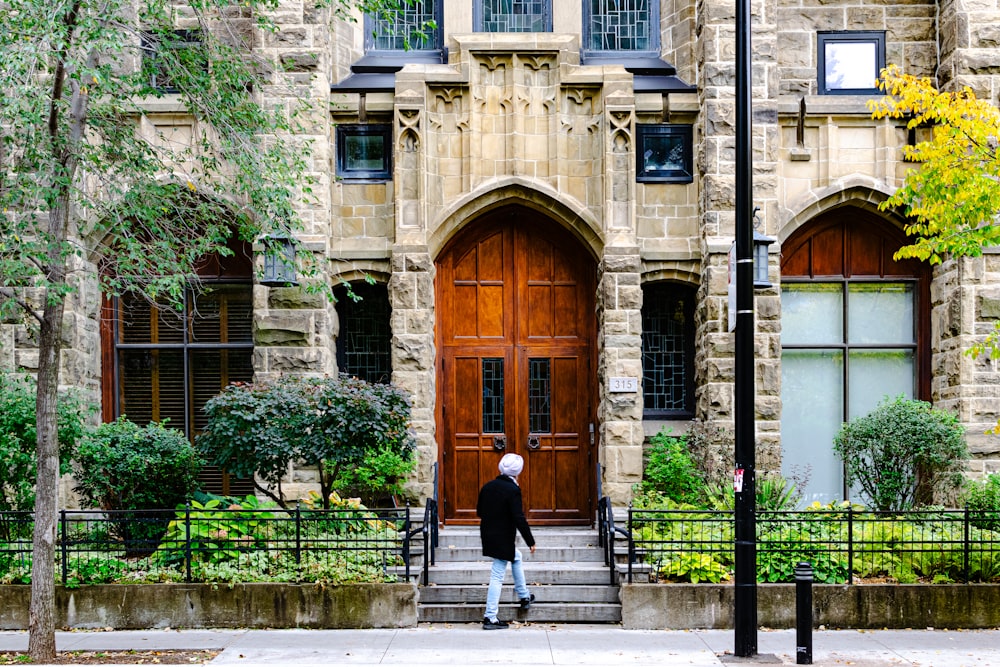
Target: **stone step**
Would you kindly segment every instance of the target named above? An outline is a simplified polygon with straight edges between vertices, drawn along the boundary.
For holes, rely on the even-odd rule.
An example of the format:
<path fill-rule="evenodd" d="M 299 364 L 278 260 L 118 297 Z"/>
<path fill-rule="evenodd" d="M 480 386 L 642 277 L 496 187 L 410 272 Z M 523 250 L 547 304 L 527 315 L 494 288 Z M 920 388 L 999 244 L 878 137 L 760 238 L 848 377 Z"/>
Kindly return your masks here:
<path fill-rule="evenodd" d="M 555 585 L 608 585 L 612 583 L 610 570 L 601 562 L 524 562 L 523 567 L 528 584 Z M 489 580 L 490 562 L 460 562 L 452 563 L 440 561 L 430 568 L 430 584 L 449 585 L 467 584 L 478 585 Z M 508 569 L 504 583 L 512 584 L 512 578 Z"/>
<path fill-rule="evenodd" d="M 597 603 L 614 604 L 619 602 L 619 590 L 618 586 L 600 585 L 561 585 L 539 586 L 531 585 L 528 590 L 536 596 L 538 603 Z M 419 588 L 419 604 L 484 604 L 488 583 L 484 580 L 480 585 L 430 585 Z M 502 590 L 501 604 L 513 604 L 518 601 L 511 585 Z"/>
<path fill-rule="evenodd" d="M 579 548 L 598 547 L 597 531 L 583 528 L 537 528 L 532 531 L 535 538 L 537 547 Z M 453 548 L 481 548 L 481 540 L 478 527 L 446 527 L 439 531 L 438 550 Z M 527 549 L 522 539 L 519 535 L 516 541 L 518 548 Z"/>
<path fill-rule="evenodd" d="M 616 604 L 571 603 L 559 604 L 535 603 L 530 610 L 522 611 L 515 605 L 501 605 L 498 617 L 507 621 L 547 623 L 621 623 L 621 606 Z M 441 605 L 437 604 L 421 604 L 418 609 L 418 622 L 457 623 L 477 623 L 482 621 L 485 604 L 485 598 L 477 604 L 462 605 L 458 604 Z"/>
<path fill-rule="evenodd" d="M 600 549 L 589 547 L 549 547 L 537 546 L 535 554 L 530 554 L 527 548 L 521 546 L 522 558 L 529 558 L 534 561 L 553 562 L 603 562 L 604 556 Z M 435 554 L 436 562 L 492 562 L 489 558 L 482 555 L 482 547 L 478 544 L 473 547 L 442 546 L 437 549 Z"/>

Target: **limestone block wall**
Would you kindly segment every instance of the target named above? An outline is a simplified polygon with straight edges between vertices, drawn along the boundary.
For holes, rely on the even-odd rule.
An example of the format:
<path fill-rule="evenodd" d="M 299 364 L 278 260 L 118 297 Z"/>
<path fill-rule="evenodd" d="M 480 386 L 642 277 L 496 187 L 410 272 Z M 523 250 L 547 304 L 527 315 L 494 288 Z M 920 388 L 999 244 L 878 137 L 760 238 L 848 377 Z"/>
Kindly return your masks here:
<path fill-rule="evenodd" d="M 1000 5 L 994 0 L 946 0 L 940 3 L 940 63 L 937 73 L 937 82 L 943 88 L 952 90 L 965 86 L 971 87 L 978 96 L 996 102 L 1000 93 L 1000 60 L 997 55 L 1000 44 Z"/>
<path fill-rule="evenodd" d="M 798 97 L 817 94 L 817 31 L 868 30 L 886 32 L 886 63 L 899 65 L 907 73 L 923 76 L 934 76 L 937 63 L 937 48 L 936 3 L 926 0 L 909 1 L 855 0 L 817 4 L 808 0 L 778 0 L 776 4 L 777 20 L 780 27 L 776 41 L 777 75 L 780 94 Z"/>

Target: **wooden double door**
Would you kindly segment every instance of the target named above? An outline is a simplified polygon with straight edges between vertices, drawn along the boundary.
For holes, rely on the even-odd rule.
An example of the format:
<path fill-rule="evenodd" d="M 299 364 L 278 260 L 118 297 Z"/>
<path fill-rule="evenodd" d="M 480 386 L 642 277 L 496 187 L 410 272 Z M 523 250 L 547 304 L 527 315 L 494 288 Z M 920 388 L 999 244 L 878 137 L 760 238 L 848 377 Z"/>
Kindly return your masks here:
<path fill-rule="evenodd" d="M 526 461 L 520 480 L 528 520 L 534 524 L 569 525 L 590 523 L 593 513 L 595 478 L 595 307 L 596 276 L 594 260 L 576 238 L 536 212 L 512 206 L 483 217 L 468 226 L 443 252 L 437 264 L 438 345 L 438 428 L 442 475 L 443 517 L 448 523 L 477 523 L 476 503 L 480 486 L 497 476 L 497 463 L 506 452 L 519 453 Z"/>

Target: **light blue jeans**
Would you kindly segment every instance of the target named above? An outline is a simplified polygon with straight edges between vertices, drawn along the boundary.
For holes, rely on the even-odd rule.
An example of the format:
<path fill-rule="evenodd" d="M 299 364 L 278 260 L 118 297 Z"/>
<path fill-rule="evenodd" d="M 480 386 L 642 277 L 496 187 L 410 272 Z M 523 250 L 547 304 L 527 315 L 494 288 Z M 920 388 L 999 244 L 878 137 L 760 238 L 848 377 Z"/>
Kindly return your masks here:
<path fill-rule="evenodd" d="M 521 552 L 515 548 L 515 558 L 513 562 L 494 558 L 491 570 L 490 580 L 487 595 L 485 618 L 496 619 L 498 613 L 503 581 L 508 564 L 510 564 L 516 593 L 519 599 L 528 598 L 529 594 L 523 573 Z"/>

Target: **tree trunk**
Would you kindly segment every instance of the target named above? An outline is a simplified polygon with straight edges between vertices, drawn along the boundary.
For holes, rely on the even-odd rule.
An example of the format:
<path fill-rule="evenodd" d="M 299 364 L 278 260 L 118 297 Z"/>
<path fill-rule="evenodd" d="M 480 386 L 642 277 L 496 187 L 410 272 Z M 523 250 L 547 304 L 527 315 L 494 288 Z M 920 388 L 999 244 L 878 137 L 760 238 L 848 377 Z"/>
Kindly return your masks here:
<path fill-rule="evenodd" d="M 57 298 L 45 305 L 39 339 L 39 361 L 36 402 L 36 429 L 37 475 L 34 513 L 33 556 L 31 576 L 31 599 L 29 611 L 29 654 L 34 662 L 50 662 L 55 656 L 55 546 L 57 530 L 59 465 L 57 407 L 59 379 L 59 361 L 61 345 L 61 327 L 64 309 L 64 299 Z"/>

